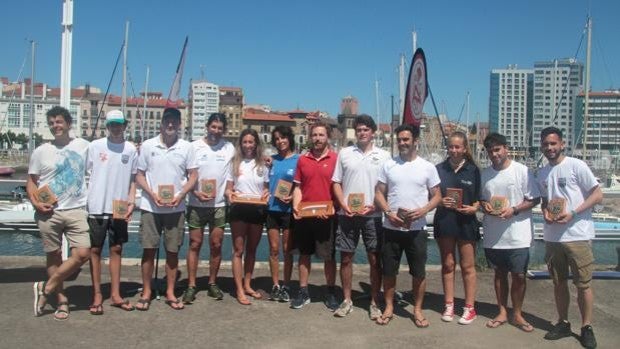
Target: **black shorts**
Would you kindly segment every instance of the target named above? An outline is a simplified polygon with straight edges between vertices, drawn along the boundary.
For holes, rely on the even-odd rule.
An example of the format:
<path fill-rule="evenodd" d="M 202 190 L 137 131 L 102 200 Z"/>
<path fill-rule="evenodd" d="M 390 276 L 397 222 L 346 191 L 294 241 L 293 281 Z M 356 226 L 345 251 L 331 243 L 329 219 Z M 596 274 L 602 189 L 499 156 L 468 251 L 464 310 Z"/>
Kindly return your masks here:
<path fill-rule="evenodd" d="M 485 248 L 485 255 L 490 268 L 502 270 L 514 273 L 526 273 L 529 262 L 529 248 L 503 249 L 495 249 Z"/>
<path fill-rule="evenodd" d="M 361 235 L 367 252 L 371 252 L 376 253 L 380 252 L 383 240 L 382 231 L 383 233 L 381 217 L 368 217 L 358 216 L 350 217 L 343 215 L 338 215 L 338 229 L 336 233 L 336 250 L 343 252 L 355 252 Z"/>
<path fill-rule="evenodd" d="M 121 245 L 128 241 L 128 223 L 124 220 L 112 219 L 111 215 L 89 215 L 87 221 L 88 221 L 91 243 L 91 247 L 102 248 L 105 241 L 106 235 L 108 236 L 109 246 Z"/>
<path fill-rule="evenodd" d="M 292 213 L 288 212 L 272 211 L 267 211 L 266 220 L 266 228 L 269 229 L 286 230 L 291 228 L 293 220 L 292 217 Z"/>
<path fill-rule="evenodd" d="M 295 228 L 292 233 L 293 237 L 293 249 L 298 251 L 302 255 L 309 255 L 316 254 L 316 256 L 324 260 L 332 260 L 334 257 L 334 241 L 336 222 L 335 216 L 332 216 L 327 219 L 309 218 L 303 218 L 295 222 Z"/>
<path fill-rule="evenodd" d="M 265 224 L 265 209 L 263 206 L 250 204 L 232 204 L 230 207 L 229 216 L 230 222 L 240 221 L 244 223 L 253 224 Z"/>
<path fill-rule="evenodd" d="M 427 248 L 428 234 L 426 230 L 399 231 L 383 228 L 384 242 L 382 252 L 383 276 L 394 277 L 398 275 L 401 258 L 404 251 L 409 267 L 409 273 L 416 278 L 425 278 L 425 267 L 427 259 Z"/>

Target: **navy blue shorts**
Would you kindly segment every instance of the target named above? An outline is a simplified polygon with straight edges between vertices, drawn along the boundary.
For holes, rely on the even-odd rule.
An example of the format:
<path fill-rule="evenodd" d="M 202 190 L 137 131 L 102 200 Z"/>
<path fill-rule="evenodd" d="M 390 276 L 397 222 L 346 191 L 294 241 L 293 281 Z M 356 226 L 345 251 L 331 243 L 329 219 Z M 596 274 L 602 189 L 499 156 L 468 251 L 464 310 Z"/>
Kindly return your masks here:
<path fill-rule="evenodd" d="M 427 259 L 427 248 L 428 234 L 426 230 L 398 231 L 384 228 L 383 232 L 384 240 L 382 252 L 383 275 L 389 277 L 394 277 L 398 275 L 401 259 L 404 251 L 409 267 L 409 272 L 413 277 L 421 279 L 425 278 L 426 272 L 425 267 Z"/>
<path fill-rule="evenodd" d="M 88 219 L 88 223 L 90 230 L 91 247 L 102 248 L 106 237 L 108 235 L 109 246 L 121 245 L 128 241 L 128 223 L 124 220 L 112 219 L 111 215 L 89 215 Z"/>
<path fill-rule="evenodd" d="M 526 273 L 529 262 L 529 248 L 505 249 L 497 249 L 485 248 L 485 255 L 490 268 L 502 270 L 514 273 Z"/>

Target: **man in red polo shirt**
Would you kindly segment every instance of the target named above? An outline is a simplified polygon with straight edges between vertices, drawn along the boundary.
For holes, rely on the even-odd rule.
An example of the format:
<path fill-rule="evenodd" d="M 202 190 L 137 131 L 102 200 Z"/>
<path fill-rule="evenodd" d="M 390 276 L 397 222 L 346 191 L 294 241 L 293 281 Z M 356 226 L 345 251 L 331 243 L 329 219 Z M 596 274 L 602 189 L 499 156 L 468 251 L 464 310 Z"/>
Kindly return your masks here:
<path fill-rule="evenodd" d="M 295 186 L 293 193 L 293 213 L 296 220 L 293 232 L 293 240 L 294 248 L 299 250 L 299 275 L 300 289 L 298 295 L 291 302 L 291 308 L 298 309 L 311 302 L 308 290 L 308 281 L 311 268 L 311 255 L 315 254 L 324 260 L 324 270 L 328 290 L 324 303 L 333 312 L 339 305 L 335 295 L 336 265 L 334 254 L 334 238 L 335 220 L 333 215 L 322 215 L 317 217 L 301 218 L 299 208 L 300 202 L 332 201 L 331 180 L 336 164 L 337 154 L 330 149 L 329 140 L 331 129 L 326 123 L 316 122 L 310 129 L 312 145 L 312 149 L 304 155 L 300 156 L 294 178 Z"/>

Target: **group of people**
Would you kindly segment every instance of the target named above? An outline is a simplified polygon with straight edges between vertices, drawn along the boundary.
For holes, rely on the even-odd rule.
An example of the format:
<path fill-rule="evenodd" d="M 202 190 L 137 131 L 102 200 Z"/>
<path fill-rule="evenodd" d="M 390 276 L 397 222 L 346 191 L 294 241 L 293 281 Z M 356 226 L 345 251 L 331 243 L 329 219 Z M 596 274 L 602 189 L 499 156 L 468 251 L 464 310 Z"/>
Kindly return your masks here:
<path fill-rule="evenodd" d="M 445 307 L 441 319 L 449 323 L 455 316 L 454 289 L 457 254 L 464 286 L 464 306 L 458 322 L 466 326 L 477 318 L 475 307 L 476 284 L 475 251 L 481 236 L 477 213 L 482 212 L 483 244 L 487 262 L 495 271 L 494 285 L 498 307 L 497 315 L 485 325 L 494 329 L 508 322 L 527 333 L 535 330 L 522 315 L 532 233 L 532 208 L 542 200 L 546 261 L 553 280 L 558 322 L 544 337 L 550 341 L 572 335 L 568 318 L 569 294 L 567 282 L 571 270 L 582 318 L 581 343 L 588 348 L 596 347 L 592 325 L 593 294 L 591 285 L 593 257 L 590 241 L 595 235 L 590 209 L 602 200 L 602 193 L 593 174 L 584 162 L 564 155 L 562 132 L 554 127 L 545 128 L 540 135 L 541 149 L 549 163 L 534 175 L 527 167 L 509 158 L 509 147 L 503 134 L 490 133 L 483 142 L 492 165 L 481 170 L 473 160 L 465 133 L 456 132 L 448 137 L 447 159 L 436 166 L 417 155 L 420 132 L 417 126 L 402 125 L 394 130 L 399 153 L 395 158 L 372 143 L 377 126 L 371 117 L 362 115 L 353 120 L 356 142 L 337 153 L 330 147 L 331 126 L 320 121 L 310 124 L 310 149 L 297 155 L 292 128 L 278 125 L 272 132 L 271 144 L 278 153 L 265 158 L 260 137 L 253 129 L 243 129 L 235 146 L 223 138 L 228 123 L 224 114 L 214 113 L 207 119 L 205 137 L 190 143 L 180 138 L 181 113 L 173 107 L 164 110 L 159 135 L 143 142 L 139 150 L 123 137 L 127 123 L 121 111 L 111 111 L 106 116 L 107 137 L 90 142 L 69 136 L 72 119 L 66 108 L 54 107 L 46 115 L 54 140 L 37 148 L 31 157 L 27 187 L 47 257 L 48 280 L 34 284 L 34 314 L 39 317 L 53 293 L 58 298 L 54 319 L 65 320 L 70 316 L 62 281 L 90 260 L 94 300 L 89 310 L 92 315 L 104 314 L 101 290 L 101 252 L 107 235 L 110 248 L 111 305 L 127 311 L 150 309 L 154 260 L 162 236 L 166 259 L 166 304 L 177 311 L 196 300 L 199 255 L 207 225 L 210 250 L 208 296 L 222 300 L 223 294 L 217 283 L 225 225 L 229 222 L 232 235 L 232 268 L 237 302 L 245 306 L 264 296 L 251 286 L 257 248 L 265 226 L 269 242 L 269 262 L 273 285 L 268 299 L 288 302 L 296 310 L 310 303 L 308 284 L 313 254 L 323 260 L 326 288 L 324 303 L 338 317 L 345 317 L 353 310 L 352 289 L 353 258 L 361 236 L 370 266 L 370 320 L 385 326 L 393 319 L 396 281 L 404 251 L 412 278 L 413 322 L 419 329 L 430 326 L 422 310 L 426 285 L 427 240 L 427 214 L 435 209 L 433 234 L 439 248 Z M 123 243 L 128 241 L 127 226 L 135 207 L 137 188 L 141 189 L 139 237 L 143 250 L 141 265 L 143 290 L 135 304 L 121 297 L 120 270 Z M 187 256 L 187 287 L 179 299 L 175 293 L 179 250 L 183 243 L 185 221 L 190 229 Z M 294 254 L 298 254 L 299 288 L 293 296 L 290 285 Z M 54 202 L 41 200 L 40 189 L 47 186 L 56 197 Z M 337 250 L 340 255 L 341 296 L 336 294 Z M 61 236 L 67 239 L 71 253 L 64 262 L 61 255 Z M 122 217 L 114 214 L 118 201 L 127 204 Z M 282 283 L 279 274 L 280 250 L 284 257 Z M 511 298 L 513 311 L 509 320 L 508 294 Z M 382 287 L 385 307 L 380 309 Z M 84 174 L 91 174 L 87 189 Z"/>

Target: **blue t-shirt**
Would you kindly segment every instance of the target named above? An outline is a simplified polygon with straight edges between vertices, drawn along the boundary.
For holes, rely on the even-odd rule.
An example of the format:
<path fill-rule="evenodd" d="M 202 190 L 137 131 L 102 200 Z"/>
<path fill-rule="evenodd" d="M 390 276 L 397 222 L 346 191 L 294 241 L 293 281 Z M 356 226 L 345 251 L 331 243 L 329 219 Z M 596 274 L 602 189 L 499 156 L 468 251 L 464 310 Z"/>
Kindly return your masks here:
<path fill-rule="evenodd" d="M 288 158 L 285 158 L 278 154 L 272 156 L 272 166 L 269 175 L 269 191 L 271 195 L 269 200 L 268 209 L 270 211 L 290 213 L 291 211 L 291 205 L 283 202 L 274 196 L 278 181 L 281 179 L 293 183 L 293 180 L 297 163 L 299 158 L 299 154 L 294 154 Z"/>

